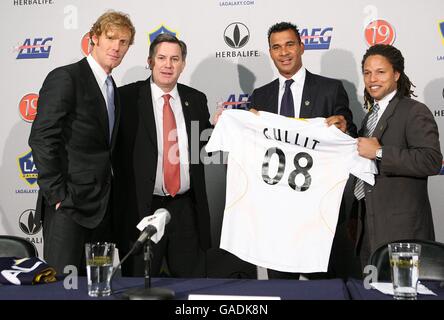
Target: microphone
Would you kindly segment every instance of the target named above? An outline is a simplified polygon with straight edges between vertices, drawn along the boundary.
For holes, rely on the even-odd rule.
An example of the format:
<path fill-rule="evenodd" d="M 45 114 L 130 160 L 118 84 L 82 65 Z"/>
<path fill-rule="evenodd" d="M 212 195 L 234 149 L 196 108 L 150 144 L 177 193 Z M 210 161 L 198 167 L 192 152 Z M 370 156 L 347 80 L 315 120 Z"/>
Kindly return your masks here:
<path fill-rule="evenodd" d="M 165 208 L 161 208 L 156 210 L 154 214 L 145 218 L 137 225 L 142 227 L 145 226 L 139 237 L 135 243 L 132 250 L 134 254 L 138 253 L 145 243 L 145 242 L 158 232 L 159 237 L 160 238 L 153 242 L 157 243 L 163 235 L 165 225 L 169 223 L 171 216 L 169 212 Z"/>
<path fill-rule="evenodd" d="M 114 269 L 110 278 L 111 290 L 113 293 L 112 284 L 112 280 L 122 264 L 133 254 L 141 250 L 149 239 L 156 243 L 161 239 L 164 233 L 165 225 L 169 223 L 171 216 L 167 210 L 163 208 L 159 208 L 153 214 L 142 219 L 137 226 L 139 230 L 143 229 L 139 237 L 130 250 Z M 165 299 L 173 298 L 174 294 L 170 290 L 162 289 L 150 288 L 151 286 L 149 274 L 149 254 L 145 254 L 144 259 L 146 264 L 145 277 L 145 289 L 136 289 L 134 293 L 130 290 L 129 290 L 127 298 L 131 297 L 140 298 L 139 293 L 144 297 L 148 294 L 151 299 L 154 296 L 159 296 Z M 148 249 L 149 251 L 149 245 L 147 245 Z"/>
<path fill-rule="evenodd" d="M 150 273 L 151 267 L 151 252 L 149 240 L 150 240 L 156 243 L 160 240 L 163 235 L 165 226 L 171 219 L 170 213 L 165 208 L 160 208 L 152 215 L 144 218 L 137 226 L 138 230 L 143 229 L 143 230 L 133 247 L 127 256 L 131 254 L 131 251 L 136 252 L 141 248 L 144 247 L 145 277 L 145 288 L 135 288 L 125 291 L 122 295 L 123 299 L 138 300 L 160 300 L 171 299 L 175 296 L 174 291 L 166 288 L 151 288 L 151 277 Z"/>

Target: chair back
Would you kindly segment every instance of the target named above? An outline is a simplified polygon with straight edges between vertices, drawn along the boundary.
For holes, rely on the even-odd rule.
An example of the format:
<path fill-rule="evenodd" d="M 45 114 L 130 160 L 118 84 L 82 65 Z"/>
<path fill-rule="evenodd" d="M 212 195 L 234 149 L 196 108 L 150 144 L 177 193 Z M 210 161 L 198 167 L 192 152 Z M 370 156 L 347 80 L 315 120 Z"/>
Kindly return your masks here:
<path fill-rule="evenodd" d="M 389 243 L 415 243 L 421 245 L 421 249 L 419 267 L 419 280 L 431 280 L 444 281 L 444 244 L 439 242 L 425 240 L 411 239 L 409 240 L 404 240 L 392 241 Z M 389 258 L 388 243 L 381 246 L 373 252 L 368 263 L 377 267 L 378 273 L 378 281 L 391 281 L 391 270 Z"/>
<path fill-rule="evenodd" d="M 24 238 L 16 236 L 6 235 L 0 235 L 0 257 L 16 257 L 20 258 L 33 257 L 38 257 L 38 253 L 37 249 L 34 244 Z"/>

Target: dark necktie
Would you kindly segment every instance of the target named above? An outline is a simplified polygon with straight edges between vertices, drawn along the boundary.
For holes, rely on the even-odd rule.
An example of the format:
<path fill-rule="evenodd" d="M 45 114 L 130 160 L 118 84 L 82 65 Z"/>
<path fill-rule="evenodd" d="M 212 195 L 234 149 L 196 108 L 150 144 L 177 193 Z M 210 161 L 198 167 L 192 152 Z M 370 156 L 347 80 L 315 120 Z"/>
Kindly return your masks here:
<path fill-rule="evenodd" d="M 179 151 L 177 130 L 175 118 L 169 100 L 171 96 L 168 94 L 163 95 L 164 100 L 163 113 L 163 165 L 164 183 L 166 191 L 173 197 L 176 195 L 180 188 L 180 170 Z"/>
<path fill-rule="evenodd" d="M 293 117 L 295 116 L 294 109 L 294 103 L 292 93 L 290 88 L 291 84 L 295 81 L 293 79 L 289 79 L 285 81 L 285 89 L 284 93 L 282 97 L 280 111 L 280 115 L 288 117 Z"/>
<path fill-rule="evenodd" d="M 115 120 L 115 115 L 114 94 L 114 89 L 112 79 L 110 75 L 109 75 L 105 81 L 106 85 L 106 90 L 107 102 L 106 106 L 107 106 L 108 117 L 109 127 L 109 141 L 111 141 L 112 134 Z"/>
<path fill-rule="evenodd" d="M 367 120 L 366 127 L 364 134 L 367 137 L 371 137 L 376 127 L 378 116 L 379 106 L 376 102 L 373 106 L 371 111 Z M 360 179 L 357 179 L 356 181 L 354 193 L 356 198 L 360 200 L 365 197 L 364 186 L 364 181 Z"/>

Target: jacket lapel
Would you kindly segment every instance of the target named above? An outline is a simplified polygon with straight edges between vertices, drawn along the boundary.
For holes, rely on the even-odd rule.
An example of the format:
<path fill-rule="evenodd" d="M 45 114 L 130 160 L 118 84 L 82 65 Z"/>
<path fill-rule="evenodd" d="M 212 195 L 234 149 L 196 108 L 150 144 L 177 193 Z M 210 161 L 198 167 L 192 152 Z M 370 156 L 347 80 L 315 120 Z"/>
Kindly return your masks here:
<path fill-rule="evenodd" d="M 182 111 L 183 111 L 186 128 L 188 139 L 188 145 L 190 148 L 191 144 L 191 125 L 193 118 L 193 111 L 192 104 L 184 88 L 181 84 L 177 84 L 177 88 L 179 93 L 180 98 L 182 107 Z M 197 120 L 199 119 L 194 119 Z"/>
<path fill-rule="evenodd" d="M 278 114 L 279 92 L 279 79 L 276 79 L 276 80 L 272 82 L 270 86 L 269 93 L 267 96 L 269 100 L 265 106 L 269 109 L 265 111 L 267 111 L 273 113 Z"/>
<path fill-rule="evenodd" d="M 150 82 L 150 77 L 142 85 L 139 91 L 139 95 L 137 101 L 138 112 L 141 120 L 147 132 L 149 139 L 155 148 L 153 149 L 157 151 L 157 139 L 156 126 L 154 114 L 154 107 L 152 102 L 152 98 Z"/>
<path fill-rule="evenodd" d="M 91 113 L 94 115 L 98 115 L 98 120 L 102 129 L 103 137 L 108 145 L 109 143 L 109 131 L 108 116 L 107 112 L 106 103 L 104 99 L 101 91 L 92 70 L 87 62 L 86 57 L 79 62 L 80 70 L 82 74 L 81 78 L 85 79 L 85 94 L 84 99 L 92 105 L 96 106 L 98 108 Z"/>
<path fill-rule="evenodd" d="M 300 112 L 299 117 L 302 118 L 311 118 L 312 116 L 313 107 L 315 106 L 315 101 L 316 93 L 318 89 L 318 85 L 310 72 L 306 69 L 306 74 L 302 96 L 300 108 Z"/>
<path fill-rule="evenodd" d="M 396 95 L 389 103 L 387 107 L 379 120 L 373 133 L 372 136 L 377 138 L 379 141 L 387 127 L 387 123 L 388 121 L 392 116 L 394 112 L 396 107 L 398 104 L 400 100 Z"/>

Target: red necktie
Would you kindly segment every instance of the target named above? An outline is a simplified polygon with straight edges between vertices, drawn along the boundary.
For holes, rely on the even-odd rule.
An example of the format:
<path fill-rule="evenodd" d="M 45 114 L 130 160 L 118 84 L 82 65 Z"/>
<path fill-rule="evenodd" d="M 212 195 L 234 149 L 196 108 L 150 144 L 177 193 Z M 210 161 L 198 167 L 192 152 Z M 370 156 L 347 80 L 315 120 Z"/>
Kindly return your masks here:
<path fill-rule="evenodd" d="M 175 118 L 169 102 L 171 96 L 168 94 L 163 95 L 164 100 L 163 113 L 163 165 L 164 183 L 166 191 L 173 197 L 176 195 L 180 188 L 180 170 L 179 151 L 177 130 Z"/>

